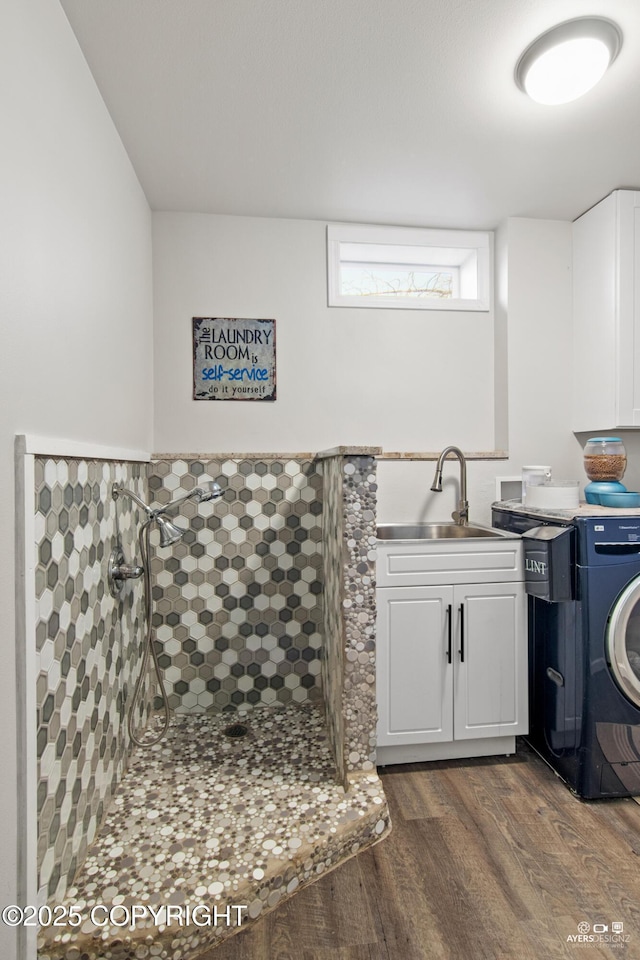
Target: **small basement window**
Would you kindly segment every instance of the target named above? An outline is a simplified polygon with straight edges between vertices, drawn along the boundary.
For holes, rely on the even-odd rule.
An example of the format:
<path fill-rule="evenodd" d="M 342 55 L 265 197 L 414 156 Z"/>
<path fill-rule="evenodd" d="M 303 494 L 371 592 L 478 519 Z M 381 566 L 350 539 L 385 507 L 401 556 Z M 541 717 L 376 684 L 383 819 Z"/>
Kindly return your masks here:
<path fill-rule="evenodd" d="M 490 307 L 490 271 L 492 235 L 487 232 L 407 228 L 364 225 L 329 225 L 327 229 L 328 251 L 328 306 L 411 309 L 489 311 Z"/>

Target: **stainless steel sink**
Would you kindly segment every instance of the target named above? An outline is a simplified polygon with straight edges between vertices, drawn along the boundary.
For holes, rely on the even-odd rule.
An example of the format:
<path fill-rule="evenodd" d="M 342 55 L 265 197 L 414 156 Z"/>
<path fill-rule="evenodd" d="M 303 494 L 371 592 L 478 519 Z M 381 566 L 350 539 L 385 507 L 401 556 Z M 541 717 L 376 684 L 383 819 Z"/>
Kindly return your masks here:
<path fill-rule="evenodd" d="M 493 528 L 474 525 L 463 525 L 445 522 L 446 523 L 414 523 L 382 524 L 377 527 L 377 538 L 381 540 L 427 540 L 452 539 L 500 538 L 505 536 L 504 532 Z"/>

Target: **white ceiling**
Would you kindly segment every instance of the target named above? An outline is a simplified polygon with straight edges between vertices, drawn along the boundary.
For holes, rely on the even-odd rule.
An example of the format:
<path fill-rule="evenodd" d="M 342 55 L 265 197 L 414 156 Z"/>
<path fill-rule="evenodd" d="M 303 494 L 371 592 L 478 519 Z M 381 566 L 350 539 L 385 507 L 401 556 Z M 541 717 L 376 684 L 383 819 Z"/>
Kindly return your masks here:
<path fill-rule="evenodd" d="M 492 229 L 507 216 L 572 219 L 614 188 L 640 186 L 640 0 L 131 0 L 60 0 L 64 8 L 153 209 L 275 217 Z M 606 16 L 616 21 L 624 33 L 622 51 L 600 85 L 580 100 L 557 108 L 532 103 L 513 82 L 514 63 L 531 40 L 553 24 L 582 14 Z"/>

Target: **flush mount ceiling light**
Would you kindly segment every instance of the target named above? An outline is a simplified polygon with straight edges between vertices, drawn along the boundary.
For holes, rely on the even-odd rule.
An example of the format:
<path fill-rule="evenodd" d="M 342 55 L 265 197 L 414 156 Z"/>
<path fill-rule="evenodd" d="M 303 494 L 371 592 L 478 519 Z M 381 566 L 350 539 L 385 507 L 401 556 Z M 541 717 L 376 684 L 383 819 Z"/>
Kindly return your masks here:
<path fill-rule="evenodd" d="M 608 19 L 596 17 L 584 17 L 570 20 L 553 27 L 534 40 L 522 54 L 516 66 L 515 77 L 518 86 L 537 102 L 554 105 L 569 102 L 581 96 L 594 86 L 602 77 L 619 52 L 622 42 L 622 35 L 617 25 Z"/>

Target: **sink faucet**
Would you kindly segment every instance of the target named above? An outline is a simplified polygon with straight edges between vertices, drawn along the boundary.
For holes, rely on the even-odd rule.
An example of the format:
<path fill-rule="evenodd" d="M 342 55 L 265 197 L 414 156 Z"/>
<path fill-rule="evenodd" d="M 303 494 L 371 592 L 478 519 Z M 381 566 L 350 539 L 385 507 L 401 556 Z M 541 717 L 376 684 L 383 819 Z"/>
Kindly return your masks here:
<path fill-rule="evenodd" d="M 466 525 L 468 521 L 469 509 L 467 497 L 466 460 L 464 455 L 458 447 L 454 446 L 447 446 L 440 454 L 438 458 L 434 479 L 431 489 L 434 492 L 442 492 L 442 481 L 443 463 L 448 454 L 452 454 L 459 459 L 460 467 L 460 481 L 458 509 L 452 513 L 452 517 L 456 524 L 461 525 Z"/>

